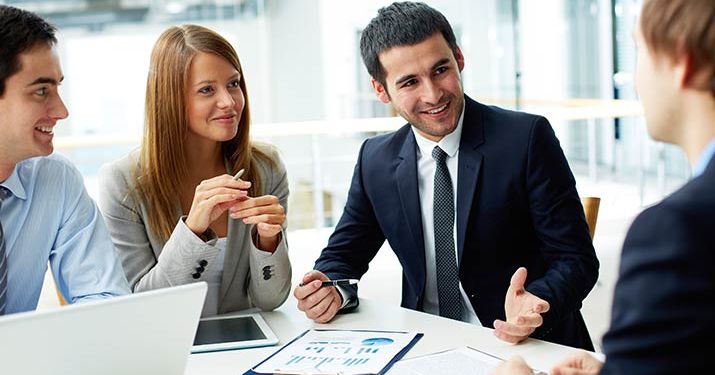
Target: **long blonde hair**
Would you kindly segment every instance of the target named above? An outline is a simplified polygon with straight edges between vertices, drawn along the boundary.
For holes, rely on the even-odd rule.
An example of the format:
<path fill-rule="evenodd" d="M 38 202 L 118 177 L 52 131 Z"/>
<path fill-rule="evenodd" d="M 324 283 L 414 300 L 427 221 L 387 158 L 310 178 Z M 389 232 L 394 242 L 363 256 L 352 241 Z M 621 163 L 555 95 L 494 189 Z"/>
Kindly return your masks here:
<path fill-rule="evenodd" d="M 169 238 L 178 218 L 180 187 L 188 175 L 185 147 L 188 130 L 188 119 L 186 107 L 186 89 L 190 64 L 197 52 L 213 53 L 226 59 L 241 75 L 239 86 L 246 97 L 236 136 L 222 144 L 223 154 L 234 172 L 242 168 L 247 169 L 242 179 L 253 182 L 248 194 L 253 197 L 261 193 L 261 182 L 255 158 L 260 158 L 272 164 L 273 160 L 250 141 L 250 106 L 245 80 L 238 55 L 229 42 L 212 30 L 196 25 L 171 26 L 163 32 L 153 47 L 146 89 L 145 108 L 145 125 L 140 154 L 139 167 L 136 172 L 137 191 L 151 213 L 148 218 L 149 229 L 165 241 Z"/>

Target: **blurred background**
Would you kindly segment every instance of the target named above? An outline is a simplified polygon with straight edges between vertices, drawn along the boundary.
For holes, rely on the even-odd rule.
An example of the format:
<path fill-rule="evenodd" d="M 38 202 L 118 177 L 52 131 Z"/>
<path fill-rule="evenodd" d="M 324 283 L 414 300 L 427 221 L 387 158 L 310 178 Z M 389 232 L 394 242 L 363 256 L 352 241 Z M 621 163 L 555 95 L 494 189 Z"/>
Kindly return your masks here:
<path fill-rule="evenodd" d="M 143 124 L 144 91 L 151 47 L 160 33 L 170 24 L 195 23 L 210 27 L 231 41 L 241 58 L 251 103 L 253 138 L 278 145 L 287 166 L 290 180 L 289 238 L 296 281 L 311 267 L 342 212 L 359 145 L 368 137 L 398 128 L 405 123 L 375 97 L 359 53 L 360 31 L 387 1 L 365 0 L 0 0 L 4 4 L 25 8 L 46 17 L 59 28 L 59 46 L 65 77 L 61 90 L 71 115 L 57 127 L 56 149 L 70 158 L 83 172 L 89 193 L 96 197 L 96 174 L 101 164 L 119 157 L 138 146 Z M 594 244 L 602 264 L 599 283 L 584 304 L 584 314 L 598 349 L 609 320 L 611 298 L 623 238 L 630 222 L 643 209 L 683 184 L 690 177 L 690 168 L 680 150 L 649 140 L 634 89 L 635 48 L 632 35 L 640 7 L 640 0 L 438 0 L 425 2 L 441 11 L 452 24 L 466 60 L 463 78 L 465 92 L 477 101 L 544 115 L 551 121 L 576 177 L 580 195 L 602 198 Z M 400 298 L 400 267 L 389 249 L 382 250 L 361 283 L 361 296 L 398 305 Z M 47 293 L 42 305 L 52 305 L 52 293 Z"/>

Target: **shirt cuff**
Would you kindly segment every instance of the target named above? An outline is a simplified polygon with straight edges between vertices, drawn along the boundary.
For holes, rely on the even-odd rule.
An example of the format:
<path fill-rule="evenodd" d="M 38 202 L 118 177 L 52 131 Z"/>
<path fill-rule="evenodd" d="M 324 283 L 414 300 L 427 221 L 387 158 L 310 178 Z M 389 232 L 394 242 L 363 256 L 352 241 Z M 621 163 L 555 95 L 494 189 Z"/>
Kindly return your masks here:
<path fill-rule="evenodd" d="M 342 287 L 341 286 L 337 286 L 335 287 L 341 296 L 342 300 L 342 304 L 340 308 L 341 309 L 345 307 L 348 304 L 349 300 L 348 298 L 349 296 L 348 292 Z"/>
<path fill-rule="evenodd" d="M 180 224 L 184 227 L 196 237 L 206 244 L 213 246 L 216 244 L 218 237 L 216 233 L 209 227 L 201 234 L 197 235 L 186 225 L 185 220 L 187 219 L 187 215 L 183 215 L 180 219 Z"/>

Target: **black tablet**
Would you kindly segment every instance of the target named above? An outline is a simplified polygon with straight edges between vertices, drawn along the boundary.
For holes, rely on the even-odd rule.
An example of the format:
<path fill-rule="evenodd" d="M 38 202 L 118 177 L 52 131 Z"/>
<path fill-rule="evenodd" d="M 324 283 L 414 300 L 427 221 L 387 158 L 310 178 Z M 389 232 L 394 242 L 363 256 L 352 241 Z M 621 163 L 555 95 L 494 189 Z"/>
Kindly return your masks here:
<path fill-rule="evenodd" d="M 280 341 L 270 328 L 262 317 L 257 313 L 249 313 L 247 314 L 236 314 L 206 318 L 200 320 L 192 349 L 192 353 L 235 349 L 255 347 L 275 345 Z"/>

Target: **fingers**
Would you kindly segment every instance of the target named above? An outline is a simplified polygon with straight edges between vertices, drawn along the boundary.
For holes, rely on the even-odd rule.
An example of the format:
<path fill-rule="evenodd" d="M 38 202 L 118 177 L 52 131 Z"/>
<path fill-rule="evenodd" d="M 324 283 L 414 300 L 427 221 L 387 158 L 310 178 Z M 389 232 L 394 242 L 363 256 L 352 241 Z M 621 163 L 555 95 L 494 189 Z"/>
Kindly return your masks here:
<path fill-rule="evenodd" d="M 205 180 L 196 186 L 192 203 L 186 222 L 187 226 L 196 234 L 203 233 L 210 225 L 215 220 L 234 204 L 247 199 L 247 190 L 252 184 L 247 181 L 235 180 L 229 175 L 225 174 L 209 179 Z"/>
<path fill-rule="evenodd" d="M 230 208 L 230 214 L 233 219 L 243 219 L 244 224 L 256 224 L 260 223 L 277 224 L 282 224 L 285 220 L 285 209 L 279 202 L 278 198 L 274 196 L 269 195 L 253 198 L 238 202 Z"/>
<path fill-rule="evenodd" d="M 231 212 L 237 214 L 234 218 L 242 218 L 268 212 L 269 213 L 278 213 L 279 211 L 278 207 L 280 207 L 280 212 L 284 211 L 277 197 L 270 195 L 266 195 L 258 197 L 252 198 L 238 203 L 232 207 Z M 269 211 L 266 211 L 266 207 L 268 207 Z"/>
<path fill-rule="evenodd" d="M 331 300 L 325 301 L 324 300 L 331 295 L 330 287 L 318 287 L 318 289 L 314 289 L 314 291 L 298 302 L 299 310 L 304 311 L 309 318 L 313 319 L 321 315 L 327 308 Z M 305 286 L 306 287 L 313 289 L 315 281 Z M 312 310 L 313 317 L 308 313 Z"/>
<path fill-rule="evenodd" d="M 524 375 L 533 374 L 533 372 L 524 360 L 521 357 L 517 356 L 505 361 L 501 362 L 495 369 L 490 375 Z"/>
<path fill-rule="evenodd" d="M 305 284 L 313 280 L 328 281 L 329 279 L 327 276 L 320 271 L 316 270 L 311 270 L 304 275 L 302 279 L 302 283 Z"/>
<path fill-rule="evenodd" d="M 541 314 L 545 313 L 549 311 L 550 307 L 549 303 L 545 300 L 539 299 L 531 310 L 535 313 Z"/>
<path fill-rule="evenodd" d="M 536 313 L 528 314 L 519 316 L 512 324 L 519 326 L 530 327 L 534 329 L 540 327 L 543 323 L 543 318 L 540 314 Z"/>
<path fill-rule="evenodd" d="M 302 279 L 302 283 L 294 289 L 294 295 L 298 302 L 298 309 L 304 312 L 308 318 L 318 323 L 325 323 L 331 320 L 338 312 L 342 304 L 342 300 L 338 292 L 335 287 L 321 287 L 323 281 L 329 280 L 329 278 L 319 271 L 314 270 L 305 274 Z"/>
<path fill-rule="evenodd" d="M 517 293 L 524 290 L 524 285 L 526 281 L 527 275 L 527 271 L 525 267 L 521 267 L 516 270 L 511 279 L 509 288 L 507 293 Z"/>
<path fill-rule="evenodd" d="M 336 315 L 339 310 L 341 306 L 341 299 L 333 294 L 338 293 L 335 291 L 335 287 L 322 288 L 325 289 L 331 289 L 332 291 L 330 298 L 324 299 L 321 305 L 311 310 L 311 311 L 305 315 L 317 323 L 328 323 Z M 330 300 L 328 306 L 323 313 L 316 317 L 312 318 L 313 313 L 318 314 L 324 302 Z"/>
<path fill-rule="evenodd" d="M 281 214 L 270 214 L 261 214 L 254 216 L 247 217 L 242 220 L 245 224 L 256 224 L 261 223 L 278 224 L 282 224 L 285 220 L 285 215 Z"/>
<path fill-rule="evenodd" d="M 197 207 L 205 206 L 209 210 L 214 208 L 220 204 L 225 203 L 232 202 L 241 197 L 240 195 L 232 193 L 227 193 L 223 194 L 219 194 L 213 195 L 197 203 Z"/>
<path fill-rule="evenodd" d="M 205 200 L 217 195 L 233 195 L 236 200 L 244 200 L 247 196 L 247 192 L 244 190 L 225 187 L 222 186 L 209 189 L 205 189 L 197 190 L 194 195 L 194 202 L 201 201 Z M 234 203 L 238 203 L 238 201 Z"/>
<path fill-rule="evenodd" d="M 245 196 L 245 192 L 239 190 L 235 190 L 223 188 L 218 188 L 213 190 L 198 193 L 194 196 L 194 200 L 187 216 L 186 224 L 194 233 L 199 234 L 204 232 L 216 218 L 217 218 L 233 203 Z"/>
<path fill-rule="evenodd" d="M 319 289 L 322 283 L 320 282 L 329 280 L 330 279 L 321 272 L 316 270 L 312 270 L 304 275 L 299 286 L 296 287 L 294 291 L 294 297 L 299 301 L 305 298 Z"/>
<path fill-rule="evenodd" d="M 584 351 L 570 356 L 555 366 L 552 370 L 551 374 L 572 375 L 593 375 L 598 374 L 603 364 L 597 359 Z"/>
<path fill-rule="evenodd" d="M 319 323 L 324 323 L 330 321 L 340 308 L 341 302 L 340 297 L 334 287 L 320 287 L 320 281 L 315 280 L 302 287 L 296 287 L 295 295 L 304 295 L 304 298 L 298 300 L 298 309 L 304 312 L 306 317 Z M 310 294 L 308 290 L 314 290 Z"/>
<path fill-rule="evenodd" d="M 217 176 L 210 179 L 204 180 L 196 187 L 196 192 L 213 189 L 219 187 L 225 187 L 234 189 L 247 190 L 252 186 L 250 181 L 237 180 L 233 180 L 233 176 L 226 174 L 222 174 L 224 175 Z"/>
<path fill-rule="evenodd" d="M 594 375 L 598 374 L 598 371 L 595 371 L 586 369 L 570 368 L 565 367 L 563 368 L 556 368 L 552 369 L 551 374 L 552 375 Z"/>
<path fill-rule="evenodd" d="M 259 236 L 266 238 L 274 237 L 280 233 L 282 229 L 282 225 L 278 224 L 271 224 L 263 222 L 257 224 L 257 229 Z"/>
<path fill-rule="evenodd" d="M 520 326 L 512 324 L 499 320 L 494 320 L 494 335 L 500 339 L 506 342 L 514 344 L 518 343 L 526 339 L 535 330 L 532 327 Z"/>
<path fill-rule="evenodd" d="M 220 214 L 240 200 L 246 199 L 247 193 L 242 190 L 220 187 L 213 189 L 196 191 L 189 214 L 193 222 L 197 217 L 201 217 L 203 224 L 207 226 Z M 220 210 L 216 213 L 214 209 Z"/>

